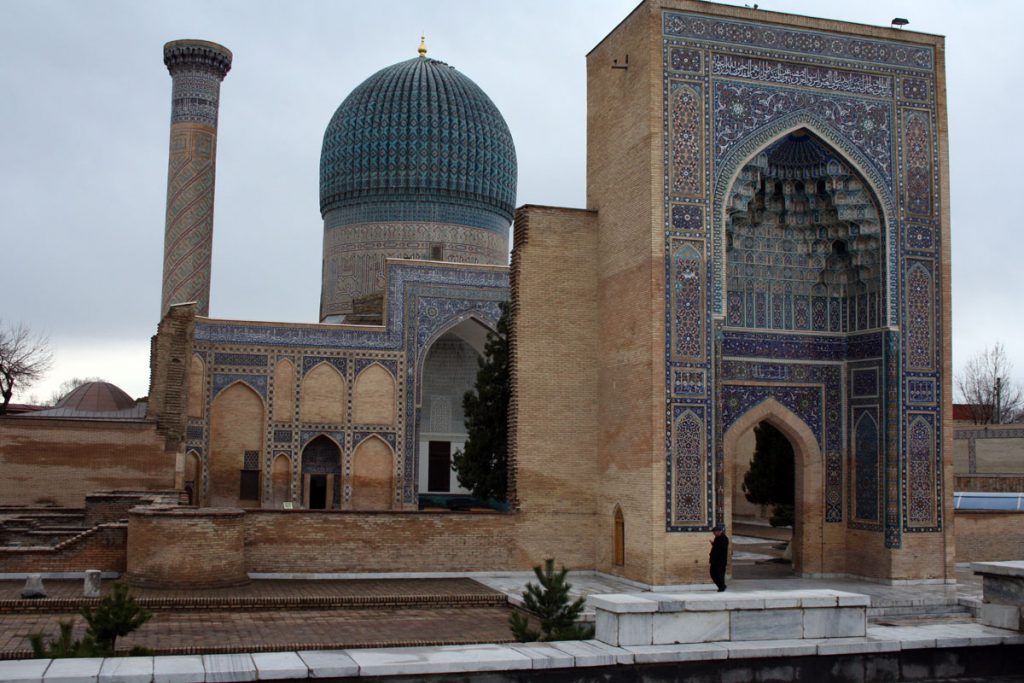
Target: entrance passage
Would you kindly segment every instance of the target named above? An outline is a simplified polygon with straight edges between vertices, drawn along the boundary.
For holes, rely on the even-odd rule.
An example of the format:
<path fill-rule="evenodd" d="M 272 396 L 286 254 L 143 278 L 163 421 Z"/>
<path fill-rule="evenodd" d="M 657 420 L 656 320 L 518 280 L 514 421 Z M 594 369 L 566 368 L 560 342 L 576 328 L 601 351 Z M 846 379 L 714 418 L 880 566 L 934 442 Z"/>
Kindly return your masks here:
<path fill-rule="evenodd" d="M 762 421 L 741 437 L 737 451 L 733 493 L 733 542 L 732 573 L 734 578 L 781 578 L 792 576 L 793 569 L 791 544 L 795 522 L 795 468 L 793 447 L 784 434 L 767 421 Z"/>
<path fill-rule="evenodd" d="M 327 488 L 326 475 L 311 475 L 309 480 L 310 484 L 309 495 L 309 509 L 326 509 L 326 492 Z"/>
<path fill-rule="evenodd" d="M 341 452 L 337 444 L 325 435 L 319 435 L 303 449 L 301 465 L 303 477 L 303 504 L 308 509 L 340 509 L 341 459 Z"/>

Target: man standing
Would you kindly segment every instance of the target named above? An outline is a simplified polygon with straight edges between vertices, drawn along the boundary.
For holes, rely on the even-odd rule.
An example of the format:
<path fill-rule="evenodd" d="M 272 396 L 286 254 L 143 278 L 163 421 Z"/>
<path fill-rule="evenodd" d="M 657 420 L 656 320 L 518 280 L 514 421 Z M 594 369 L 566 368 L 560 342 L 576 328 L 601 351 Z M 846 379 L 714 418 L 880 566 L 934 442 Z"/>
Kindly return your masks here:
<path fill-rule="evenodd" d="M 710 558 L 710 574 L 713 581 L 718 588 L 718 592 L 722 592 L 726 590 L 725 576 L 728 556 L 728 549 L 729 541 L 722 525 L 716 525 L 713 529 L 714 538 L 710 540 L 711 545 Z"/>

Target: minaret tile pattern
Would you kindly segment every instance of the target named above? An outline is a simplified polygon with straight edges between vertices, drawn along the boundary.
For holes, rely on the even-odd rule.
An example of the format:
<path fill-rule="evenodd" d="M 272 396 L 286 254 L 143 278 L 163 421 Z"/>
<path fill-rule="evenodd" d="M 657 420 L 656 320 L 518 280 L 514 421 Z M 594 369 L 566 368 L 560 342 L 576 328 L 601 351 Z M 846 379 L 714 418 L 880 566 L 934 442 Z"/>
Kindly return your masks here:
<path fill-rule="evenodd" d="M 231 68 L 232 52 L 219 44 L 198 40 L 177 40 L 164 45 L 164 61 L 173 80 L 161 316 L 165 315 L 172 304 L 196 301 L 198 315 L 209 315 L 217 127 L 220 83 Z"/>

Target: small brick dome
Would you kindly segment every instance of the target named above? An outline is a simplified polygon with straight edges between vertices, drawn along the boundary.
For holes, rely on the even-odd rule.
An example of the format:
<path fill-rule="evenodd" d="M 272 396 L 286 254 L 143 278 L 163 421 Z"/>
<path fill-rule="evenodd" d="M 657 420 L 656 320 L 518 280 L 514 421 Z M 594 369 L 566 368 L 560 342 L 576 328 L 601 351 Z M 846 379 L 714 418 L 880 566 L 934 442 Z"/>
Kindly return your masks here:
<path fill-rule="evenodd" d="M 69 392 L 58 401 L 54 408 L 68 408 L 88 412 L 113 412 L 132 408 L 136 402 L 125 392 L 117 386 L 107 382 L 99 381 L 83 383 Z"/>

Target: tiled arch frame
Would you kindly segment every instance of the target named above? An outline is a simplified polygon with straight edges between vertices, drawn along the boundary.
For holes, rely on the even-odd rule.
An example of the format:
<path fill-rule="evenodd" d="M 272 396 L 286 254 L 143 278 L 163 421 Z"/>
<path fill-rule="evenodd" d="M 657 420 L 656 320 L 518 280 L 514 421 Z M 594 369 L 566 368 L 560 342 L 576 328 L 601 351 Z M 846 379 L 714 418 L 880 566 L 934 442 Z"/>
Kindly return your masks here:
<path fill-rule="evenodd" d="M 396 457 L 402 463 L 395 483 L 400 489 L 401 502 L 407 505 L 415 505 L 417 493 L 418 451 L 419 411 L 423 364 L 428 350 L 440 336 L 464 321 L 474 319 L 490 330 L 496 330 L 500 312 L 500 303 L 507 299 L 489 301 L 465 300 L 442 315 L 421 317 L 415 321 L 416 329 L 405 331 L 406 351 L 409 362 L 407 366 L 405 413 L 398 418 L 404 421 L 406 438 L 404 445 L 404 454 L 396 451 Z M 410 304 L 414 308 L 419 304 L 414 296 Z"/>
<path fill-rule="evenodd" d="M 858 150 L 855 144 L 814 113 L 799 110 L 758 129 L 737 143 L 730 152 L 720 159 L 716 159 L 716 179 L 713 199 L 712 260 L 714 265 L 713 316 L 724 316 L 726 277 L 724 256 L 727 222 L 725 203 L 742 169 L 767 147 L 784 136 L 798 130 L 805 129 L 825 143 L 850 164 L 865 182 L 879 205 L 884 236 L 886 304 L 887 318 L 890 325 L 896 324 L 898 313 L 898 296 L 899 274 L 896 263 L 898 229 L 896 219 L 897 214 L 895 200 L 888 183 L 874 163 Z"/>
<path fill-rule="evenodd" d="M 798 521 L 793 539 L 793 554 L 794 570 L 798 575 L 819 574 L 824 571 L 824 462 L 818 438 L 802 419 L 774 398 L 769 397 L 752 407 L 727 426 L 723 436 L 726 521 L 730 522 L 732 491 L 736 484 L 736 453 L 741 437 L 761 422 L 767 422 L 781 431 L 793 447 L 796 473 L 795 492 L 795 516 Z"/>

